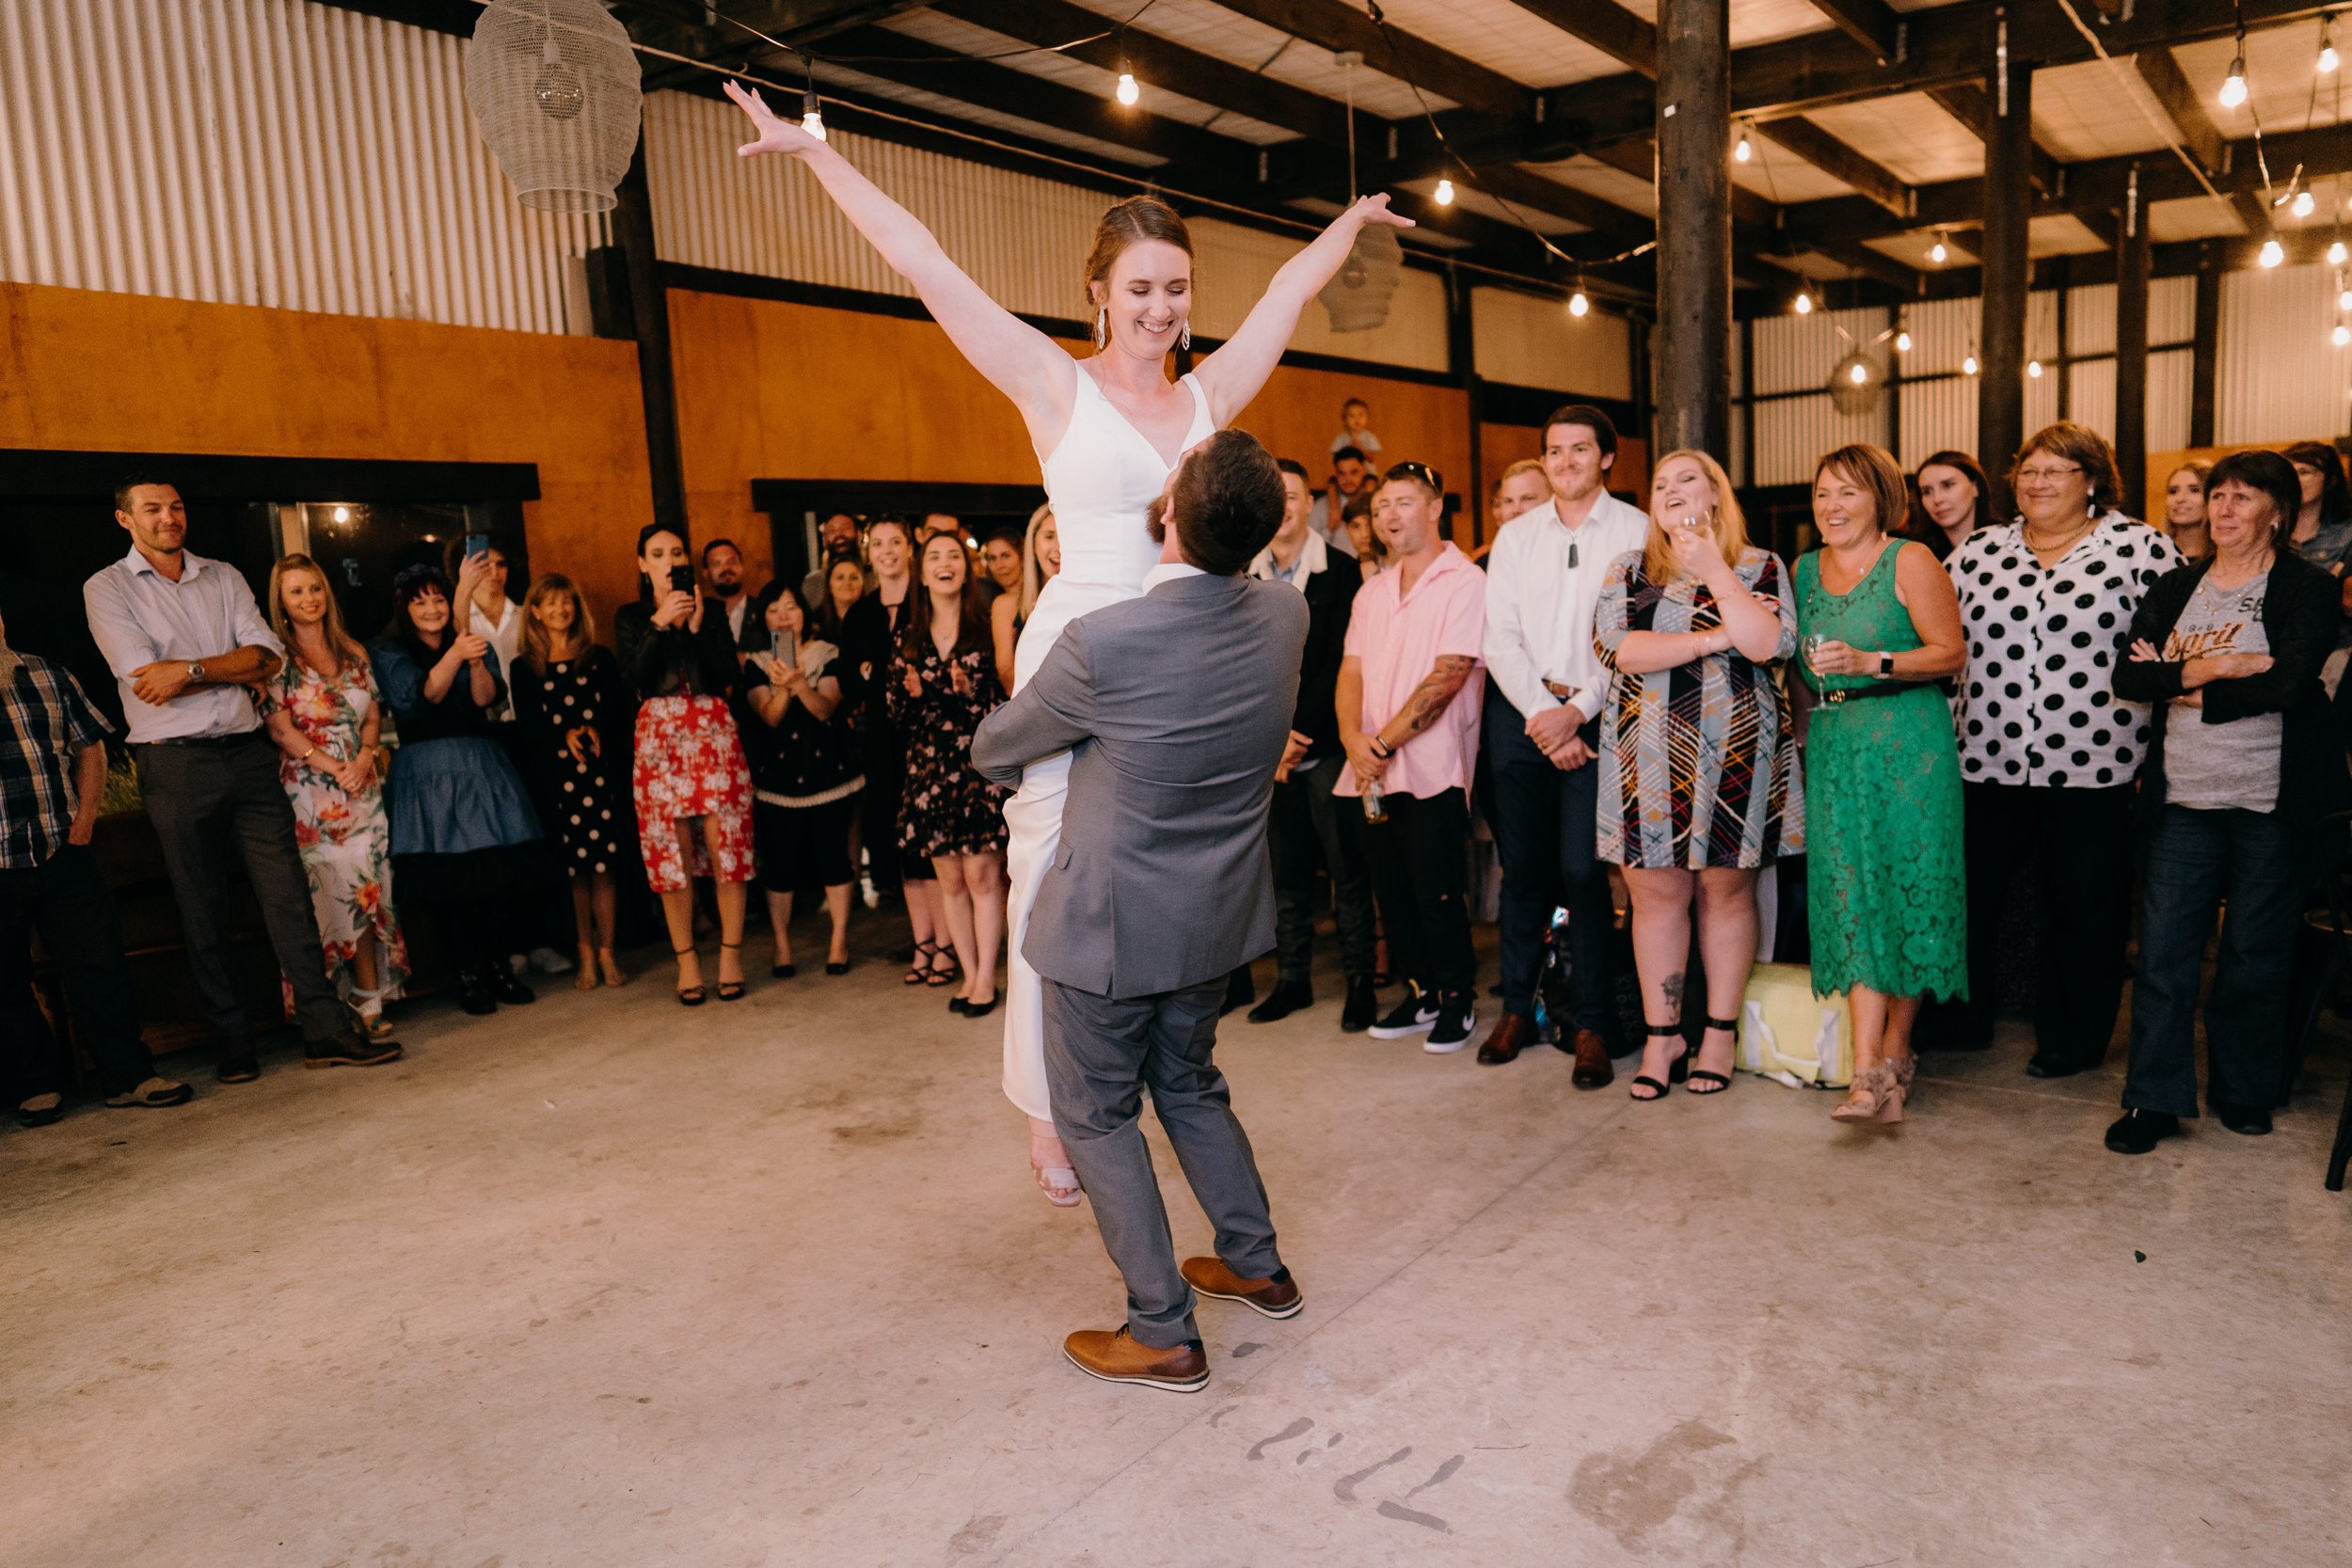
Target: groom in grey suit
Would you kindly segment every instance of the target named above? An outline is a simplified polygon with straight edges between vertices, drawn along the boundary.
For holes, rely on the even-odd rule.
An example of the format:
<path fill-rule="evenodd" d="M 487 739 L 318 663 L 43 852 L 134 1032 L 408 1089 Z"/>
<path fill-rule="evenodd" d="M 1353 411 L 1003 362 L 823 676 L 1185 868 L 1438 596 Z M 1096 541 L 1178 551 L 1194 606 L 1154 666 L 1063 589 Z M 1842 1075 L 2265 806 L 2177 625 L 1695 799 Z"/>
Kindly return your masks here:
<path fill-rule="evenodd" d="M 1191 1315 L 1195 1291 L 1238 1301 L 1274 1318 L 1295 1315 L 1304 1300 L 1278 1255 L 1263 1184 L 1212 1052 L 1228 974 L 1273 946 L 1273 898 L 1265 830 L 1274 775 L 1287 740 L 1310 617 L 1296 591 L 1241 575 L 1279 525 L 1285 498 L 1276 463 L 1251 436 L 1228 430 L 1183 456 L 1152 516 L 1164 554 L 1140 597 L 1084 615 L 1066 628 L 1036 674 L 980 725 L 972 746 L 973 766 L 999 785 L 1017 786 L 1025 766 L 1068 750 L 1073 755 L 1060 844 L 1038 894 L 1023 951 L 1044 980 L 1045 1059 L 1055 1123 L 1093 1205 L 1102 1237 L 1128 1289 L 1127 1324 L 1070 1335 L 1065 1354 L 1090 1376 L 1189 1392 L 1206 1386 L 1209 1368 Z M 1146 1088 L 1200 1205 L 1215 1226 L 1216 1257 L 1176 1262 L 1167 1216 L 1138 1118 Z"/>

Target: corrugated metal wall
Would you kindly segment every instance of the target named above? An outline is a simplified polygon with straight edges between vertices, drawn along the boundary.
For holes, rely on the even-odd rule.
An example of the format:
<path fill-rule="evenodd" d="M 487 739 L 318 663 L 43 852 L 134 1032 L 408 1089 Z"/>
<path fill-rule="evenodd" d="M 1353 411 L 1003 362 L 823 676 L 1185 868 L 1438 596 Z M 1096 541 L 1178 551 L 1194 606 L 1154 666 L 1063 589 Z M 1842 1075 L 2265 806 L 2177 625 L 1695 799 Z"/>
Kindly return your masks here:
<path fill-rule="evenodd" d="M 2216 388 L 2216 439 L 2222 443 L 2328 439 L 2345 431 L 2352 407 L 2352 348 L 2334 347 L 2328 336 L 2338 318 L 2336 270 L 2321 265 L 2229 274 L 2222 278 L 2220 351 Z"/>
<path fill-rule="evenodd" d="M 602 240 L 603 221 L 522 209 L 478 134 L 463 99 L 459 39 L 301 0 L 0 0 L 0 278 L 210 301 L 552 332 L 582 331 L 574 259 Z"/>
<path fill-rule="evenodd" d="M 1633 392 L 1629 325 L 1623 318 L 1595 310 L 1581 317 L 1571 316 L 1563 300 L 1482 286 L 1472 290 L 1472 323 L 1477 373 L 1486 380 L 1613 400 L 1629 400 Z"/>
<path fill-rule="evenodd" d="M 660 252 L 668 261 L 910 297 L 914 293 L 845 219 L 805 168 L 788 158 L 739 159 L 734 150 L 744 138 L 741 117 L 731 104 L 666 91 L 647 100 L 647 165 Z M 994 300 L 1018 312 L 1076 320 L 1089 316 L 1082 267 L 1108 198 L 1099 191 L 836 131 L 833 142 L 861 171 L 926 223 L 949 253 Z M 1406 269 L 1385 326 L 1369 332 L 1335 334 L 1320 306 L 1309 305 L 1291 344 L 1295 349 L 1438 372 L 1448 369 L 1444 285 L 1438 274 Z M 1222 339 L 1237 328 L 1276 272 L 1307 240 L 1200 217 L 1190 223 L 1197 252 L 1195 326 L 1203 335 Z"/>

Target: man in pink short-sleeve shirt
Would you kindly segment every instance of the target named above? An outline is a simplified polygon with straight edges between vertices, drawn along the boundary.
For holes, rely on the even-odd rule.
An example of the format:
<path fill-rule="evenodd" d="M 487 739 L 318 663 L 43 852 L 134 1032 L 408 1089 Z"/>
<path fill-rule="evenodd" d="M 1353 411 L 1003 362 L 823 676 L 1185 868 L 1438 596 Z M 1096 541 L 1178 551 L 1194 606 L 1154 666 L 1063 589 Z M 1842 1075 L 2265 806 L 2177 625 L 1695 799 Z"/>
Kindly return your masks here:
<path fill-rule="evenodd" d="M 1357 798 L 1376 783 L 1386 820 L 1367 821 L 1367 855 L 1388 939 L 1391 971 L 1407 983 L 1407 996 L 1369 1031 L 1379 1039 L 1425 1034 L 1424 1050 L 1439 1053 L 1462 1050 L 1475 1026 L 1475 965 L 1466 905 L 1468 803 L 1479 737 L 1480 688 L 1472 682 L 1482 660 L 1486 578 L 1456 546 L 1441 538 L 1442 481 L 1424 466 L 1406 462 L 1388 470 L 1372 503 L 1374 525 L 1393 554 L 1391 567 L 1367 580 L 1355 599 L 1338 689 L 1338 720 L 1348 764 L 1333 793 Z"/>

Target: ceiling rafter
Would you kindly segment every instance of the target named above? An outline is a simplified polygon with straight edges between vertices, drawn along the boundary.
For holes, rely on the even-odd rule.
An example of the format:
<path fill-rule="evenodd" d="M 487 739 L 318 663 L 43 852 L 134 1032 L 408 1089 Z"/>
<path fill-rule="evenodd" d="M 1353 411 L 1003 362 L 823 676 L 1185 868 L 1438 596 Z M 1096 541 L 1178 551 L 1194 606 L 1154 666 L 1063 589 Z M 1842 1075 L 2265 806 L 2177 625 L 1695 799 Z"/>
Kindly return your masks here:
<path fill-rule="evenodd" d="M 1904 19 L 1883 0 L 1810 0 L 1810 4 L 1851 40 L 1870 51 L 1876 63 L 1883 66 L 1896 62 L 1903 55 L 1908 30 Z"/>
<path fill-rule="evenodd" d="M 2143 49 L 2134 56 L 2133 65 L 2181 137 L 2182 144 L 2208 174 L 2218 173 L 2225 150 L 2225 137 L 2208 115 L 2168 46 Z"/>
<path fill-rule="evenodd" d="M 1612 0 L 1511 0 L 1519 9 L 1602 52 L 1646 78 L 1656 78 L 1657 30 L 1654 24 Z"/>
<path fill-rule="evenodd" d="M 1972 83 L 1947 85 L 1928 89 L 1928 96 L 1982 142 L 1988 115 L 1988 95 L 1981 86 Z M 2036 190 L 2050 197 L 2060 193 L 2059 161 L 2037 142 L 2030 151 L 2030 181 Z"/>
<path fill-rule="evenodd" d="M 1406 80 L 1471 109 L 1509 119 L 1534 121 L 1537 95 L 1507 75 L 1390 25 L 1375 24 L 1366 13 L 1338 0 L 1217 0 L 1225 8 L 1325 50 L 1361 53 L 1366 67 Z"/>
<path fill-rule="evenodd" d="M 1756 123 L 1756 132 L 1898 215 L 1908 216 L 1915 210 L 1915 197 L 1911 186 L 1890 170 L 1854 150 L 1850 145 L 1805 119 L 1793 118 Z"/>

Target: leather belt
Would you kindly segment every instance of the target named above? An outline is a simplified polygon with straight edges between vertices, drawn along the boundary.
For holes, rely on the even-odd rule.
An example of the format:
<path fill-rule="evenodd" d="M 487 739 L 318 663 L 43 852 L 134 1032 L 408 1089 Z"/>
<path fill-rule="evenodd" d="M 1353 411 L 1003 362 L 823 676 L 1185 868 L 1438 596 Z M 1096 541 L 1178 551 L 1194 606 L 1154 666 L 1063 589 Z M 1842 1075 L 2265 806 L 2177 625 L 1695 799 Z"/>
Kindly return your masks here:
<path fill-rule="evenodd" d="M 265 738 L 265 731 L 257 729 L 225 736 L 173 736 L 130 743 L 135 746 L 215 749 L 222 750 L 249 743 Z"/>
<path fill-rule="evenodd" d="M 1919 686 L 1916 682 L 1882 681 L 1864 687 L 1815 689 L 1823 705 L 1839 705 L 1847 702 L 1897 695 Z"/>

